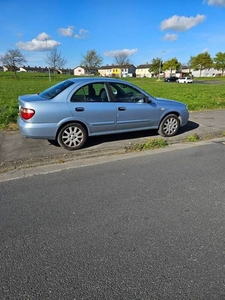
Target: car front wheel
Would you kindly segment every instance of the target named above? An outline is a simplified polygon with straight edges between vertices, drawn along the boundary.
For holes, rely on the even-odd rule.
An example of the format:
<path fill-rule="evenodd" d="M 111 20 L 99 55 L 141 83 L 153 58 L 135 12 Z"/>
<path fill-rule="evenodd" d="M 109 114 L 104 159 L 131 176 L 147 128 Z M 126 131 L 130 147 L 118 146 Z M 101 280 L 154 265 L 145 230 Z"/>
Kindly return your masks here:
<path fill-rule="evenodd" d="M 83 147 L 87 139 L 87 133 L 85 129 L 81 124 L 77 123 L 70 123 L 61 128 L 61 130 L 59 131 L 57 140 L 60 145 L 61 146 L 67 150 L 75 150 L 79 149 Z"/>
<path fill-rule="evenodd" d="M 178 117 L 174 114 L 170 114 L 165 117 L 160 124 L 158 131 L 158 132 L 161 136 L 168 137 L 174 136 L 176 134 L 180 127 L 180 122 Z"/>

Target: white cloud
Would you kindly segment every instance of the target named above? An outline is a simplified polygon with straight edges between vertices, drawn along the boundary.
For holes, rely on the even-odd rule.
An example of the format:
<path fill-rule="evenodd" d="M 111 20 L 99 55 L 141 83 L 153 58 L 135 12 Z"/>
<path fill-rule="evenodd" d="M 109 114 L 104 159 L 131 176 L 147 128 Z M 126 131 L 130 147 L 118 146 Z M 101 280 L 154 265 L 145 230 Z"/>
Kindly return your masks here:
<path fill-rule="evenodd" d="M 184 31 L 189 29 L 197 25 L 205 20 L 205 16 L 203 15 L 199 15 L 199 14 L 195 17 L 191 17 L 179 16 L 175 15 L 172 17 L 163 21 L 162 21 L 160 26 L 161 30 L 169 30 L 167 29 L 178 31 Z"/>
<path fill-rule="evenodd" d="M 173 41 L 177 40 L 177 36 L 178 38 L 177 34 L 166 34 L 163 39 L 165 39 L 163 40 Z"/>
<path fill-rule="evenodd" d="M 60 28 L 58 29 L 58 33 L 63 36 L 67 36 L 72 37 L 74 33 L 74 26 L 68 26 L 68 28 Z"/>
<path fill-rule="evenodd" d="M 68 28 L 60 28 L 58 29 L 58 33 L 63 36 L 66 36 L 78 39 L 85 39 L 88 33 L 88 30 L 82 29 L 79 30 L 78 33 L 74 33 L 74 26 L 68 26 Z"/>
<path fill-rule="evenodd" d="M 88 30 L 82 29 L 80 29 L 78 34 L 76 34 L 75 33 L 74 38 L 81 39 L 85 39 L 88 33 Z"/>
<path fill-rule="evenodd" d="M 51 36 L 50 36 L 44 32 L 40 34 L 35 38 L 30 41 L 26 42 L 18 42 L 16 45 L 18 48 L 23 50 L 30 51 L 44 51 L 52 49 L 55 47 L 60 45 L 60 42 L 58 42 L 54 40 L 51 39 Z"/>
<path fill-rule="evenodd" d="M 38 41 L 45 41 L 51 38 L 49 34 L 48 36 L 48 34 L 44 32 L 40 34 L 36 37 L 37 42 Z"/>
<path fill-rule="evenodd" d="M 207 3 L 208 5 L 215 6 L 213 5 L 218 6 L 225 6 L 225 0 L 204 0 L 204 2 L 202 3 Z"/>
<path fill-rule="evenodd" d="M 138 49 L 124 49 L 122 50 L 114 50 L 105 52 L 104 55 L 108 57 L 114 57 L 121 53 L 122 52 L 126 53 L 129 57 L 130 56 L 137 52 Z"/>

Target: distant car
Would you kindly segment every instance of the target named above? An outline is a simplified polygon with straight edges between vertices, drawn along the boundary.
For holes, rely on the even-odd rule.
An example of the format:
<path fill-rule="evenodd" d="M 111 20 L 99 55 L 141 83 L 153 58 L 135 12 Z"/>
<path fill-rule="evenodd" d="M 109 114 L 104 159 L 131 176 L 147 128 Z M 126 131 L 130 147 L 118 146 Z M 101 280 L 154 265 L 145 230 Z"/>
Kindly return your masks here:
<path fill-rule="evenodd" d="M 59 145 L 68 150 L 75 150 L 83 147 L 86 141 L 89 136 L 94 136 L 128 132 L 153 129 L 158 129 L 159 134 L 166 137 L 170 137 L 176 134 L 180 127 L 185 125 L 188 121 L 189 113 L 185 104 L 175 101 L 159 98 L 155 98 L 136 86 L 131 84 L 126 81 L 110 78 L 72 78 L 61 82 L 38 94 L 18 96 L 19 112 L 18 123 L 21 133 L 28 138 L 41 139 L 45 139 L 54 144 L 58 143 Z"/>
<path fill-rule="evenodd" d="M 178 77 L 175 76 L 172 76 L 164 78 L 164 82 L 176 82 L 178 78 Z"/>
<path fill-rule="evenodd" d="M 184 78 L 180 78 L 176 81 L 179 83 L 193 83 L 193 82 L 192 78 L 188 77 L 182 77 Z"/>

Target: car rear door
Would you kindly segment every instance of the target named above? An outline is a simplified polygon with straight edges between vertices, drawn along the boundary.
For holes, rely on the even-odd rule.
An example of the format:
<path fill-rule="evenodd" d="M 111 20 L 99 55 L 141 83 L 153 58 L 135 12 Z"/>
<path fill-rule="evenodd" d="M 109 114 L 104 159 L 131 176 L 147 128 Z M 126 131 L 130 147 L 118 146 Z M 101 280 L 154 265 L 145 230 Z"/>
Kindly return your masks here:
<path fill-rule="evenodd" d="M 106 87 L 104 83 L 94 83 L 83 86 L 76 91 L 71 97 L 68 102 L 71 111 L 75 121 L 79 121 L 83 123 L 88 127 L 89 135 L 95 135 L 100 134 L 109 133 L 115 130 L 116 126 L 116 108 L 115 103 L 109 101 L 108 93 Z M 100 93 L 104 88 L 106 97 L 103 99 L 100 98 Z"/>

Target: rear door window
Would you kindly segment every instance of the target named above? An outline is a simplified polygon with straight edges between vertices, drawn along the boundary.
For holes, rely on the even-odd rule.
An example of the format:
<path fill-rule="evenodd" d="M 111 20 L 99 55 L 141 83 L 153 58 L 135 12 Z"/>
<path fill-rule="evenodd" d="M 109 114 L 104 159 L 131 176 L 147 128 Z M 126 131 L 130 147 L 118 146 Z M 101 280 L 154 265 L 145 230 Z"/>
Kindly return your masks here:
<path fill-rule="evenodd" d="M 89 84 L 82 87 L 75 92 L 72 96 L 70 101 L 73 102 L 108 102 L 109 100 L 107 89 L 104 83 L 92 83 L 94 84 Z"/>

